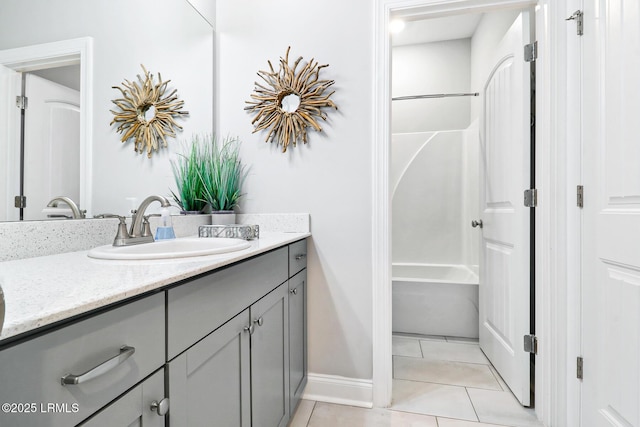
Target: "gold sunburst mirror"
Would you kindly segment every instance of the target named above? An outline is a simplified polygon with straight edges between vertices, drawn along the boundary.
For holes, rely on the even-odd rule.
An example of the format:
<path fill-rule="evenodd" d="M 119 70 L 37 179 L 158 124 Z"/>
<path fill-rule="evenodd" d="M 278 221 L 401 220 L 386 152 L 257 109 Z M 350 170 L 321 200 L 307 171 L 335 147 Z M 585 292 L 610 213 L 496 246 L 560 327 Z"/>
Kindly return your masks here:
<path fill-rule="evenodd" d="M 251 94 L 252 101 L 245 102 L 250 105 L 244 109 L 255 114 L 252 123 L 254 127 L 254 133 L 263 130 L 268 130 L 265 142 L 274 142 L 282 146 L 282 152 L 286 152 L 287 148 L 291 143 L 294 147 L 299 140 L 307 144 L 307 127 L 311 127 L 317 131 L 323 131 L 316 119 L 326 120 L 327 117 L 323 109 L 331 107 L 337 110 L 337 106 L 330 98 L 335 91 L 325 94 L 326 90 L 335 83 L 334 80 L 320 80 L 319 75 L 321 70 L 329 65 L 321 65 L 313 59 L 297 70 L 303 58 L 299 57 L 291 66 L 289 63 L 289 46 L 283 59 L 281 56 L 279 71 L 275 71 L 270 61 L 268 61 L 269 71 L 259 71 L 258 75 L 265 84 L 255 82 L 254 94 Z"/>
<path fill-rule="evenodd" d="M 122 97 L 111 101 L 118 107 L 118 111 L 110 110 L 114 117 L 110 125 L 118 124 L 116 131 L 122 134 L 121 143 L 133 139 L 135 152 L 140 153 L 146 150 L 148 158 L 151 158 L 153 150 L 158 151 L 160 146 L 167 147 L 167 137 L 176 137 L 176 129 L 182 130 L 181 126 L 176 123 L 175 119 L 189 113 L 181 109 L 185 102 L 177 97 L 177 88 L 165 96 L 170 80 L 163 81 L 159 72 L 158 81 L 154 82 L 154 76 L 141 64 L 145 76 L 137 75 L 137 81 L 130 82 L 126 80 L 122 83 L 122 87 L 112 86 L 121 92 Z"/>

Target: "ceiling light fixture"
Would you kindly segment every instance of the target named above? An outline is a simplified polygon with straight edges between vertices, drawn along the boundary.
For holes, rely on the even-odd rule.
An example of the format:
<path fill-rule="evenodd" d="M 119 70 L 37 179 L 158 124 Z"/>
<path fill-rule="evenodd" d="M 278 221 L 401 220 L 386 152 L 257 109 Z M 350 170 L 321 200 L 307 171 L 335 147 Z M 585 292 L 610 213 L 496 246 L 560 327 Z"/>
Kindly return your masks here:
<path fill-rule="evenodd" d="M 401 20 L 397 19 L 396 20 L 392 20 L 389 24 L 389 31 L 393 34 L 395 34 L 401 32 L 405 27 L 405 22 Z"/>

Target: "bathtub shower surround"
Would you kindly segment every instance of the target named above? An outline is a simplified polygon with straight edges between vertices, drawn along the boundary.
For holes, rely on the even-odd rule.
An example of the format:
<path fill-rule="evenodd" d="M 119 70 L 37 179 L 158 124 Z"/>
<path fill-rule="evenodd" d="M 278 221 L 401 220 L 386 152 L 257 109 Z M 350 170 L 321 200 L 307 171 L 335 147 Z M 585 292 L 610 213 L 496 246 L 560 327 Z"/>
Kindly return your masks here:
<path fill-rule="evenodd" d="M 462 265 L 457 265 L 402 263 L 394 263 L 392 267 L 393 307 L 393 331 L 403 333 L 478 338 L 479 329 L 478 288 L 478 270 Z"/>
<path fill-rule="evenodd" d="M 478 217 L 478 141 L 477 122 L 473 122 L 467 129 L 399 134 L 393 135 L 391 177 L 393 221 L 392 249 L 393 257 L 393 331 L 397 332 L 478 338 L 478 231 L 470 226 L 471 220 Z"/>

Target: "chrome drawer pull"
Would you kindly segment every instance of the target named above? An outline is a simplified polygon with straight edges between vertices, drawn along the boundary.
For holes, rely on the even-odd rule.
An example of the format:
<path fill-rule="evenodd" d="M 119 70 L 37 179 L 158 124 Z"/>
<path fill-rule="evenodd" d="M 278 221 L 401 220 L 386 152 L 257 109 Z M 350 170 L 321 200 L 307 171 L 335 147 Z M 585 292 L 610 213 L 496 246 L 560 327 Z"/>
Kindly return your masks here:
<path fill-rule="evenodd" d="M 306 254 L 300 254 L 295 256 L 295 260 L 298 261 L 306 257 Z"/>
<path fill-rule="evenodd" d="M 136 348 L 128 346 L 122 346 L 120 349 L 120 353 L 88 371 L 80 375 L 67 374 L 61 378 L 61 383 L 64 387 L 65 385 L 80 384 L 89 381 L 108 372 L 124 362 L 131 356 L 134 354 Z"/>

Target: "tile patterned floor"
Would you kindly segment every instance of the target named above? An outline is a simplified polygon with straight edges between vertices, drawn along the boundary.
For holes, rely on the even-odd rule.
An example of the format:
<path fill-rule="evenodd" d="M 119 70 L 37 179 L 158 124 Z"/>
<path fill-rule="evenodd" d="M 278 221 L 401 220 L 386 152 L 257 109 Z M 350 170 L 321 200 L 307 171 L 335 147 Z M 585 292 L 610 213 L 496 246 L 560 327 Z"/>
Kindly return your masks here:
<path fill-rule="evenodd" d="M 367 409 L 348 406 L 303 400 L 290 423 L 290 427 L 471 427 L 542 427 L 542 423 L 537 421 L 533 410 L 522 407 L 513 396 L 480 349 L 477 340 L 458 338 L 398 334 L 393 337 L 394 380 L 392 406 L 387 409 Z"/>

